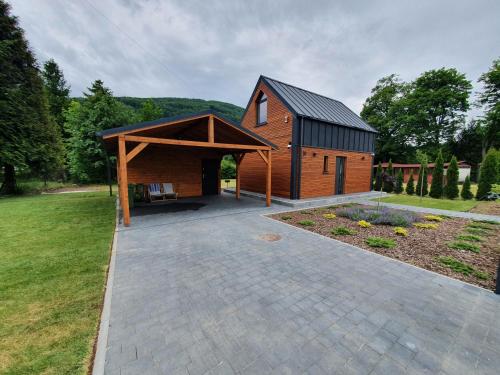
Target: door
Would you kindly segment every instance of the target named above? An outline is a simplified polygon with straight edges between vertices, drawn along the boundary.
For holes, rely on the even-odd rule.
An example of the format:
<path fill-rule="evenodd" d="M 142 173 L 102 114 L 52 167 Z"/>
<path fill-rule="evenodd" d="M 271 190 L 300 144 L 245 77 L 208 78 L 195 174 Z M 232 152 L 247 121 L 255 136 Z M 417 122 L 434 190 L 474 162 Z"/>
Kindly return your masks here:
<path fill-rule="evenodd" d="M 219 190 L 218 183 L 219 185 L 219 175 L 220 159 L 202 159 L 202 195 L 214 195 L 218 194 Z"/>
<path fill-rule="evenodd" d="M 344 157 L 336 157 L 336 163 L 335 184 L 335 194 L 337 195 L 344 194 L 345 174 L 345 162 L 346 158 Z"/>

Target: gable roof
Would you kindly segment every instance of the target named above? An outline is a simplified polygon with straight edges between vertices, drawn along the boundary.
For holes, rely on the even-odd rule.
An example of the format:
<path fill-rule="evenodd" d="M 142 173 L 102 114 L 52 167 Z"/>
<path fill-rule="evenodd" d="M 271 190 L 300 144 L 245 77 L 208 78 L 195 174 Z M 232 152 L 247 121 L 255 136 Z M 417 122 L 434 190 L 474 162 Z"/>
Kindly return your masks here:
<path fill-rule="evenodd" d="M 365 122 L 356 114 L 341 102 L 285 83 L 265 76 L 260 76 L 256 88 L 261 81 L 273 90 L 273 91 L 295 115 L 305 117 L 335 124 L 359 129 L 371 132 L 378 132 Z"/>
<path fill-rule="evenodd" d="M 243 127 L 227 118 L 214 110 L 207 110 L 199 112 L 162 118 L 155 120 L 138 123 L 115 128 L 103 130 L 95 133 L 97 137 L 104 139 L 116 136 L 120 134 L 126 134 L 130 132 L 134 132 L 161 127 L 173 122 L 180 122 L 199 119 L 212 115 L 217 118 L 230 127 L 234 128 L 239 131 L 276 150 L 279 148 L 276 145 L 259 135 Z"/>

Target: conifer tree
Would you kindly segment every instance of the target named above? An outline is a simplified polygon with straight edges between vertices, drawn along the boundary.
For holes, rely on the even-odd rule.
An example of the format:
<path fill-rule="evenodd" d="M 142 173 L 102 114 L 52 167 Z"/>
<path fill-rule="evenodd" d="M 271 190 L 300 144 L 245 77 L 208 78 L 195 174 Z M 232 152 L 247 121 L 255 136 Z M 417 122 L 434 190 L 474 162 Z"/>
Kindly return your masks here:
<path fill-rule="evenodd" d="M 62 166 L 62 144 L 54 122 L 50 117 L 42 80 L 39 74 L 37 63 L 24 36 L 24 31 L 20 28 L 16 17 L 10 14 L 10 7 L 5 1 L 0 0 L 0 133 L 0 166 L 4 172 L 4 178 L 0 189 L 0 193 L 11 194 L 16 192 L 16 171 L 24 170 L 47 179 Z"/>
<path fill-rule="evenodd" d="M 436 158 L 434 167 L 432 175 L 432 181 L 430 190 L 429 195 L 434 198 L 441 198 L 443 194 L 443 186 L 444 166 L 444 162 L 441 150 L 439 150 Z"/>
<path fill-rule="evenodd" d="M 410 174 L 410 176 L 407 183 L 406 189 L 406 193 L 409 195 L 413 195 L 415 192 L 414 180 L 413 173 L 413 169 Z"/>
<path fill-rule="evenodd" d="M 70 88 L 65 79 L 62 71 L 54 60 L 50 59 L 44 63 L 42 74 L 48 101 L 50 112 L 58 126 L 62 135 L 64 135 L 64 111 L 68 108 L 70 101 L 69 96 Z"/>
<path fill-rule="evenodd" d="M 492 185 L 497 182 L 498 164 L 497 151 L 492 147 L 487 153 L 481 164 L 480 173 L 477 192 L 476 199 L 482 199 L 487 193 L 491 191 Z"/>
<path fill-rule="evenodd" d="M 400 168 L 397 174 L 396 181 L 395 190 L 394 190 L 396 194 L 401 194 L 403 191 L 403 182 L 404 182 L 402 169 Z"/>
<path fill-rule="evenodd" d="M 466 176 L 464 183 L 462 187 L 461 196 L 464 200 L 469 200 L 473 198 L 473 195 L 471 191 L 471 185 L 469 176 Z"/>
<path fill-rule="evenodd" d="M 383 191 L 390 193 L 393 191 L 394 187 L 392 182 L 388 180 L 384 180 L 383 185 Z M 390 159 L 386 170 L 386 174 L 392 177 L 393 177 L 393 171 L 392 160 Z"/>
<path fill-rule="evenodd" d="M 376 172 L 375 182 L 375 186 L 374 187 L 376 191 L 380 191 L 382 187 L 382 165 L 380 161 L 379 163 Z"/>
<path fill-rule="evenodd" d="M 459 197 L 458 180 L 459 173 L 457 160 L 455 156 L 453 156 L 448 167 L 446 177 L 447 182 L 445 189 L 445 194 L 447 198 L 452 199 Z"/>

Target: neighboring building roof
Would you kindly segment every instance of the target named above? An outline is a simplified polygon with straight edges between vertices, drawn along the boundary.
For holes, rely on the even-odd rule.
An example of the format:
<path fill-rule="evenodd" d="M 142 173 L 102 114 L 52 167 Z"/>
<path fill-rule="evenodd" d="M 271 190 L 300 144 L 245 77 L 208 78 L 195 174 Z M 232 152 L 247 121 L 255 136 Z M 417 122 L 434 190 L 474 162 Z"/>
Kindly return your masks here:
<path fill-rule="evenodd" d="M 259 81 L 264 81 L 293 112 L 297 115 L 321 121 L 328 122 L 372 132 L 378 132 L 365 122 L 356 114 L 341 102 L 282 82 L 264 76 L 260 76 Z"/>
<path fill-rule="evenodd" d="M 393 168 L 419 168 L 420 164 L 417 163 L 413 164 L 409 164 L 393 163 Z M 459 168 L 471 168 L 470 164 L 469 166 L 465 161 L 458 161 L 458 164 Z M 436 163 L 428 163 L 428 168 L 434 168 L 435 164 Z M 381 163 L 382 168 L 386 168 L 388 167 L 388 163 Z M 448 167 L 450 163 L 446 162 L 448 163 L 444 163 L 444 168 Z M 378 164 L 374 164 L 373 167 L 376 168 L 378 167 Z"/>
<path fill-rule="evenodd" d="M 138 123 L 96 132 L 96 135 L 101 138 L 116 135 L 122 133 L 144 129 L 148 129 L 152 127 L 159 126 L 173 122 L 203 117 L 209 115 L 213 115 L 229 125 L 233 126 L 242 132 L 266 144 L 274 149 L 279 149 L 276 145 L 259 135 L 245 128 L 234 122 L 217 112 L 212 110 L 207 110 L 205 111 L 162 118 L 155 120 Z"/>

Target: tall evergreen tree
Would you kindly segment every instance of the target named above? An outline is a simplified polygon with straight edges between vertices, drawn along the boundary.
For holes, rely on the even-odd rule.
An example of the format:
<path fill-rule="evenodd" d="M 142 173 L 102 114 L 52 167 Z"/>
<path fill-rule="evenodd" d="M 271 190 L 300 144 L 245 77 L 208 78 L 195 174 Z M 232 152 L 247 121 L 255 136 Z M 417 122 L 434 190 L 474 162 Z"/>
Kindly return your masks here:
<path fill-rule="evenodd" d="M 473 198 L 473 193 L 471 192 L 471 188 L 470 177 L 467 175 L 465 179 L 464 183 L 462 187 L 461 193 L 461 197 L 465 200 L 469 200 Z"/>
<path fill-rule="evenodd" d="M 413 173 L 413 169 L 410 174 L 410 176 L 408 180 L 406 188 L 406 192 L 408 195 L 412 195 L 415 193 L 414 178 Z"/>
<path fill-rule="evenodd" d="M 69 109 L 65 113 L 65 127 L 70 136 L 68 143 L 68 154 L 70 171 L 72 178 L 79 182 L 100 182 L 105 180 L 106 174 L 106 163 L 105 154 L 100 141 L 96 136 L 96 132 L 128 124 L 135 118 L 132 110 L 113 98 L 111 90 L 105 87 L 102 81 L 96 80 L 84 95 L 82 105 L 76 101 L 71 102 Z"/>
<path fill-rule="evenodd" d="M 60 130 L 62 135 L 64 135 L 64 111 L 68 108 L 70 101 L 69 96 L 70 88 L 65 79 L 62 71 L 54 60 L 50 59 L 44 63 L 42 74 L 43 78 L 51 115 L 52 115 Z"/>
<path fill-rule="evenodd" d="M 383 191 L 390 193 L 393 191 L 394 187 L 392 182 L 388 180 L 384 180 L 383 185 Z M 386 169 L 386 174 L 392 177 L 393 177 L 394 173 L 393 168 L 392 161 L 390 158 L 388 165 Z"/>
<path fill-rule="evenodd" d="M 382 166 L 380 161 L 379 163 L 376 172 L 375 182 L 375 186 L 374 187 L 376 191 L 380 191 L 382 187 Z"/>
<path fill-rule="evenodd" d="M 444 162 L 441 150 L 439 150 L 435 163 L 432 175 L 432 181 L 430 190 L 429 195 L 434 198 L 441 198 L 443 194 L 443 188 L 444 166 Z"/>
<path fill-rule="evenodd" d="M 24 36 L 24 31 L 19 27 L 17 18 L 10 14 L 10 7 L 5 1 L 0 0 L 0 151 L 0 165 L 4 171 L 4 179 L 0 189 L 1 193 L 10 194 L 16 192 L 16 170 L 29 169 L 34 174 L 47 178 L 56 170 L 61 167 L 62 144 L 54 122 L 50 118 L 47 101 L 36 61 Z"/>
<path fill-rule="evenodd" d="M 427 156 L 424 154 L 420 156 L 421 161 L 419 171 L 416 189 L 416 194 L 420 196 L 426 196 L 428 193 L 428 184 L 427 177 L 428 173 L 427 162 Z"/>
<path fill-rule="evenodd" d="M 397 194 L 401 194 L 403 191 L 403 184 L 404 180 L 403 175 L 402 168 L 399 168 L 396 178 L 396 182 L 394 192 Z"/>
<path fill-rule="evenodd" d="M 162 117 L 163 113 L 160 107 L 156 105 L 154 101 L 150 98 L 142 104 L 142 106 L 139 111 L 139 115 L 140 119 L 139 121 L 149 121 L 158 119 Z"/>
<path fill-rule="evenodd" d="M 458 181 L 459 173 L 458 164 L 457 160 L 455 156 L 453 156 L 447 169 L 446 178 L 445 194 L 448 199 L 453 199 L 459 196 Z"/>
<path fill-rule="evenodd" d="M 481 165 L 480 171 L 480 175 L 478 185 L 478 189 L 476 195 L 476 199 L 482 199 L 487 193 L 491 191 L 492 185 L 498 181 L 497 177 L 498 169 L 498 161 L 497 152 L 495 149 L 491 148 L 487 153 Z"/>

